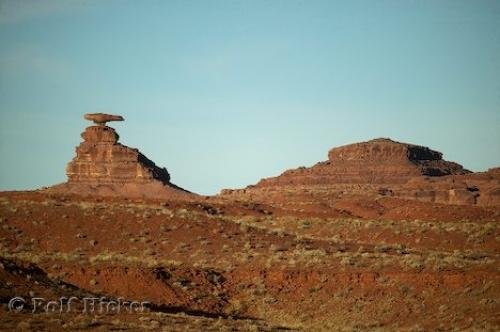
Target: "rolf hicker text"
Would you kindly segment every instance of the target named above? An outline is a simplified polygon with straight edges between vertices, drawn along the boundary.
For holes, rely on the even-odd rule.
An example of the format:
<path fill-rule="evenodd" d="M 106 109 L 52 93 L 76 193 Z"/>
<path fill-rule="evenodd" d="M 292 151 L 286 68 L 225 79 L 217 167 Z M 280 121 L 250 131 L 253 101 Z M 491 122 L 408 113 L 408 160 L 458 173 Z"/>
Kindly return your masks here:
<path fill-rule="evenodd" d="M 29 310 L 33 313 L 65 313 L 74 312 L 102 314 L 125 313 L 137 313 L 148 312 L 150 309 L 150 302 L 144 301 L 128 301 L 122 298 L 110 299 L 103 297 L 85 297 L 81 298 L 72 296 L 70 297 L 61 297 L 56 300 L 51 300 L 41 297 L 33 297 L 29 300 L 19 297 L 15 297 L 10 300 L 8 304 L 9 310 L 17 312 Z"/>

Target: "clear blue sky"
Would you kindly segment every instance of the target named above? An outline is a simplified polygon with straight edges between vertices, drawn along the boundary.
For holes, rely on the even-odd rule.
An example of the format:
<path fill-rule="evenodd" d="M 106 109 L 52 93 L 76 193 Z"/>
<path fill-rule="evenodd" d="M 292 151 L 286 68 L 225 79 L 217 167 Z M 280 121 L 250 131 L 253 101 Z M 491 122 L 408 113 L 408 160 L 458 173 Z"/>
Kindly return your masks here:
<path fill-rule="evenodd" d="M 446 159 L 457 161 L 473 171 L 500 165 L 500 1 L 465 0 L 323 1 L 276 0 L 272 1 L 60 1 L 0 1 L 0 189 L 28 189 L 65 181 L 65 165 L 74 155 L 74 150 L 87 123 L 82 117 L 83 113 L 100 111 L 124 115 L 126 121 L 115 125 L 124 144 L 138 148 L 158 165 L 167 167 L 174 183 L 199 193 L 212 194 L 223 188 L 242 187 L 287 169 L 327 159 L 328 148 L 380 136 L 428 146 L 443 152 Z"/>

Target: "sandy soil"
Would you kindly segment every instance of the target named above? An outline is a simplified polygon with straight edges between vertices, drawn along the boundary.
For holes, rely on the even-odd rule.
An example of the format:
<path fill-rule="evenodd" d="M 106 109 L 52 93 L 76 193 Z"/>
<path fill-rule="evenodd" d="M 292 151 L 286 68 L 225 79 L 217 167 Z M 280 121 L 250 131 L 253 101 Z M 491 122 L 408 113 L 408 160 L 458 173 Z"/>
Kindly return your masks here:
<path fill-rule="evenodd" d="M 0 326 L 3 330 L 58 330 L 62 328 L 81 330 L 261 330 L 412 330 L 417 331 L 457 329 L 500 330 L 499 209 L 494 207 L 443 205 L 392 198 L 368 199 L 361 197 L 346 197 L 329 204 L 307 194 L 288 200 L 285 196 L 268 204 L 218 197 L 199 197 L 192 201 L 141 200 L 113 198 L 94 198 L 33 192 L 5 192 L 0 194 L 0 297 L 1 301 Z M 72 296 L 80 298 L 89 296 L 149 302 L 148 312 L 121 313 L 75 312 L 31 312 L 30 299 L 37 297 L 53 300 Z M 19 312 L 9 309 L 9 301 L 16 296 L 22 297 L 28 304 Z"/>

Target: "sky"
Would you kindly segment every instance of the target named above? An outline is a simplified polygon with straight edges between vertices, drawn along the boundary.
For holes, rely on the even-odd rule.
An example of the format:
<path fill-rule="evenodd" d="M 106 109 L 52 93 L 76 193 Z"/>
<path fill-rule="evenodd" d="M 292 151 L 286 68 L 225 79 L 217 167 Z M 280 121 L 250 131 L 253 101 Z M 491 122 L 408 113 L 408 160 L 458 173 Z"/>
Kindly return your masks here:
<path fill-rule="evenodd" d="M 75 155 L 74 149 L 81 141 L 80 134 L 89 123 L 82 118 L 84 113 L 103 112 L 125 116 L 125 122 L 113 123 L 123 144 L 137 148 L 158 165 L 167 168 L 174 183 L 200 194 L 214 194 L 225 188 L 240 188 L 292 168 L 312 165 L 327 158 L 327 152 L 332 147 L 382 137 L 427 146 L 444 153 L 444 159 L 455 161 L 476 172 L 500 165 L 500 1 L 473 0 L 370 0 L 322 1 L 272 0 L 232 1 L 202 0 L 128 1 L 0 0 L 0 190 L 33 189 L 66 181 L 65 166 Z"/>

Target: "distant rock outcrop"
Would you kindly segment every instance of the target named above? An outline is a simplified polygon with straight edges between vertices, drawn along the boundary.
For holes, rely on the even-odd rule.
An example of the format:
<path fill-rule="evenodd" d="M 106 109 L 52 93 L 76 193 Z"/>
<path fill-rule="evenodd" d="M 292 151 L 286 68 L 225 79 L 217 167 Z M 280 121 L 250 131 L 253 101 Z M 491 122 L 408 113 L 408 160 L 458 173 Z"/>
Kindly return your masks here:
<path fill-rule="evenodd" d="M 98 113 L 96 114 L 86 114 L 85 119 L 93 121 L 98 124 L 86 128 L 82 134 L 83 142 L 76 149 L 76 156 L 67 164 L 66 173 L 69 179 L 66 183 L 49 188 L 49 190 L 83 194 L 111 195 L 158 198 L 165 197 L 185 197 L 193 195 L 187 191 L 170 183 L 170 176 L 167 170 L 159 167 L 136 149 L 118 143 L 119 136 L 114 129 L 104 124 L 109 121 L 124 121 L 121 116 Z"/>
<path fill-rule="evenodd" d="M 299 193 L 312 196 L 316 199 L 326 199 L 330 202 L 340 197 L 351 195 L 375 197 L 388 196 L 447 204 L 488 205 L 500 205 L 499 187 L 500 173 L 493 170 L 487 173 L 473 173 L 454 162 L 443 160 L 441 153 L 422 146 L 397 142 L 387 138 L 379 138 L 370 141 L 352 144 L 334 148 L 329 151 L 327 161 L 320 162 L 311 167 L 302 167 L 287 171 L 276 177 L 263 179 L 257 184 L 241 190 L 223 190 L 221 196 L 230 195 L 244 199 L 250 197 L 255 200 L 265 201 L 272 197 L 279 197 L 279 191 L 289 197 Z"/>
<path fill-rule="evenodd" d="M 331 149 L 328 154 L 329 160 L 333 166 L 339 169 L 345 168 L 350 169 L 369 169 L 372 173 L 381 175 L 381 180 L 399 181 L 405 179 L 409 176 L 419 175 L 438 176 L 454 174 L 465 174 L 470 172 L 457 163 L 446 161 L 442 159 L 442 153 L 429 149 L 431 148 L 410 144 L 397 142 L 387 138 L 380 138 L 366 142 L 348 145 Z M 390 174 L 389 178 L 386 174 Z"/>
<path fill-rule="evenodd" d="M 277 177 L 262 180 L 257 186 L 265 186 L 297 184 L 301 185 L 350 184 L 401 184 L 416 176 L 440 176 L 454 174 L 466 174 L 471 172 L 456 163 L 442 160 L 442 154 L 426 147 L 398 142 L 385 138 L 380 138 L 366 142 L 351 144 L 331 149 L 328 154 L 329 160 L 317 164 L 309 168 L 302 167 L 294 170 L 290 170 Z"/>

